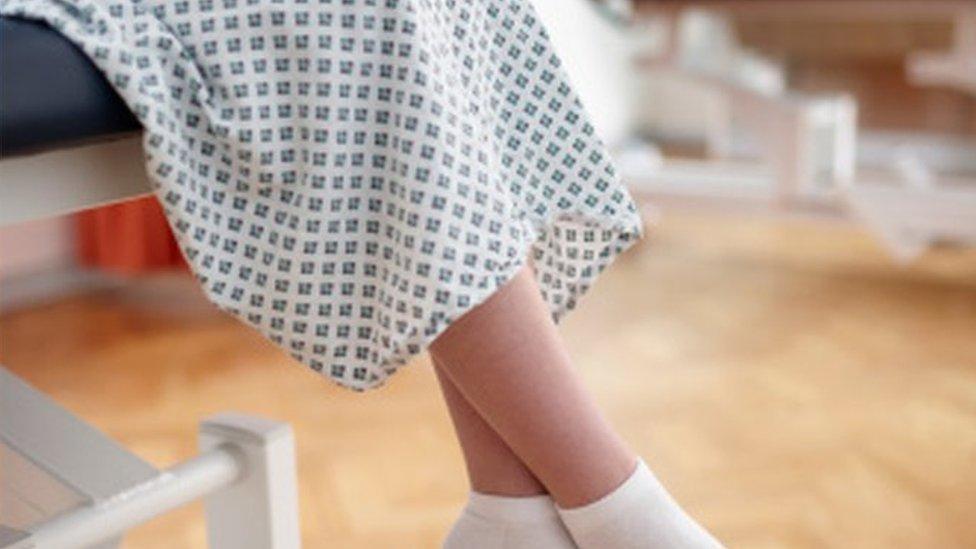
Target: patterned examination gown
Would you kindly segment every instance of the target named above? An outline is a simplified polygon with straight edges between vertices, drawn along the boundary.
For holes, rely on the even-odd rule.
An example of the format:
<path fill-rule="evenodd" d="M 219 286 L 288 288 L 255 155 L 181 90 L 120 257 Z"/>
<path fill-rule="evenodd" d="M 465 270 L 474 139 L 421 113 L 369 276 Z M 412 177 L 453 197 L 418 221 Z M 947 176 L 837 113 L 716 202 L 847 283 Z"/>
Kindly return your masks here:
<path fill-rule="evenodd" d="M 529 0 L 0 0 L 1 13 L 46 21 L 82 49 L 101 70 L 143 124 L 146 170 L 186 259 L 209 298 L 319 373 L 356 391 L 378 386 L 461 315 L 486 299 L 529 261 L 555 318 L 573 307 L 602 270 L 641 234 L 641 222 L 566 75 Z"/>

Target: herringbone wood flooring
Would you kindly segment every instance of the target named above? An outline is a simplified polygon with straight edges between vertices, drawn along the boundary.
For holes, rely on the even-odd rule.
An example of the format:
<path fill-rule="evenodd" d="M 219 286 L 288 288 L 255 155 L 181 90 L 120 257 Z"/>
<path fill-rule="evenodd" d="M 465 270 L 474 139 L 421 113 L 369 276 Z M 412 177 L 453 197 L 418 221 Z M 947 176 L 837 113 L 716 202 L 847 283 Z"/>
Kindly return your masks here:
<path fill-rule="evenodd" d="M 970 251 L 939 251 L 907 270 L 893 266 L 873 241 L 851 227 L 804 221 L 760 221 L 729 217 L 668 216 L 648 238 L 614 266 L 563 328 L 581 371 L 611 417 L 688 509 L 732 547 L 940 547 L 976 547 L 976 255 Z M 195 453 L 195 422 L 213 412 L 236 409 L 291 421 L 297 433 L 303 533 L 306 547 L 435 547 L 465 495 L 460 457 L 427 360 L 420 359 L 377 393 L 359 395 L 336 389 L 299 367 L 247 329 L 200 306 L 194 293 L 180 292 L 151 300 L 146 292 L 123 291 L 83 296 L 3 316 L 0 361 L 158 466 L 166 466 Z M 125 547 L 144 549 L 205 546 L 201 507 L 192 506 L 135 530 Z"/>

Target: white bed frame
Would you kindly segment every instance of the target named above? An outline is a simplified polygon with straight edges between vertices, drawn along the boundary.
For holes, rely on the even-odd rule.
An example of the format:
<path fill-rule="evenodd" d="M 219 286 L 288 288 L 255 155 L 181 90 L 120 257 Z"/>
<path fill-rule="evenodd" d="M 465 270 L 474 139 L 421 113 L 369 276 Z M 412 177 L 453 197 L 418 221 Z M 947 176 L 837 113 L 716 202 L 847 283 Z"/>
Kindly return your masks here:
<path fill-rule="evenodd" d="M 131 199 L 150 192 L 144 165 L 140 134 L 117 140 L 0 160 L 0 227 L 30 220 L 46 218 L 120 201 Z"/>
<path fill-rule="evenodd" d="M 161 472 L 121 447 L 0 366 L 0 461 L 3 465 L 0 480 L 0 509 L 5 527 L 0 530 L 0 547 L 7 549 L 68 549 L 116 546 L 126 530 L 177 507 L 200 498 L 205 498 L 209 545 L 215 548 L 292 549 L 300 547 L 292 429 L 286 424 L 238 414 L 221 414 L 202 421 L 199 435 L 200 455 Z"/>
<path fill-rule="evenodd" d="M 784 9 L 782 16 L 795 18 L 797 10 L 831 17 L 938 18 L 955 21 L 955 48 L 948 54 L 919 53 L 908 58 L 909 73 L 917 84 L 950 86 L 976 95 L 976 7 L 971 3 L 947 1 L 883 3 L 872 0 L 835 2 L 799 0 L 786 6 L 764 2 L 696 3 L 716 8 L 714 12 L 682 8 L 681 3 L 668 1 L 650 29 L 665 35 L 637 60 L 649 82 L 673 87 L 666 94 L 698 98 L 705 123 L 704 139 L 710 158 L 698 161 L 662 159 L 653 170 L 634 161 L 632 170 L 625 161 L 622 170 L 627 183 L 664 203 L 705 202 L 715 204 L 761 206 L 774 210 L 851 216 L 865 224 L 901 263 L 913 260 L 933 243 L 945 241 L 976 246 L 976 178 L 947 180 L 909 152 L 895 152 L 883 163 L 898 168 L 888 181 L 860 173 L 857 150 L 873 143 L 873 136 L 857 137 L 857 105 L 850 96 L 802 96 L 790 93 L 776 76 L 776 66 L 740 48 L 723 11 Z M 750 128 L 759 139 L 760 163 L 729 160 L 735 136 L 733 120 Z M 976 151 L 976 143 L 963 148 Z"/>
<path fill-rule="evenodd" d="M 126 530 L 188 502 L 204 498 L 209 546 L 218 549 L 296 549 L 300 546 L 293 432 L 287 424 L 239 414 L 221 414 L 202 421 L 199 430 L 200 455 L 166 470 L 156 470 L 0 366 L 0 549 L 63 549 L 116 547 Z M 138 136 L 120 140 L 0 161 L 0 226 L 62 214 L 143 195 L 149 190 Z"/>

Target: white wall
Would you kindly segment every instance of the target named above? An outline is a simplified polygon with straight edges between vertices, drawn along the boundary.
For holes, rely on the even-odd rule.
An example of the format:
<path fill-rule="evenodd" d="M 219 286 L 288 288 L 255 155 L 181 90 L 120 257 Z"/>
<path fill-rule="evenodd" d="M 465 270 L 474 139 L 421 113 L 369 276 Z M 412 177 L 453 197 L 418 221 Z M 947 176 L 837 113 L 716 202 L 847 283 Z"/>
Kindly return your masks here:
<path fill-rule="evenodd" d="M 637 96 L 637 79 L 631 63 L 631 42 L 626 35 L 601 16 L 588 0 L 534 0 L 537 11 L 548 29 L 556 48 L 600 136 L 612 147 L 630 136 L 634 127 Z"/>

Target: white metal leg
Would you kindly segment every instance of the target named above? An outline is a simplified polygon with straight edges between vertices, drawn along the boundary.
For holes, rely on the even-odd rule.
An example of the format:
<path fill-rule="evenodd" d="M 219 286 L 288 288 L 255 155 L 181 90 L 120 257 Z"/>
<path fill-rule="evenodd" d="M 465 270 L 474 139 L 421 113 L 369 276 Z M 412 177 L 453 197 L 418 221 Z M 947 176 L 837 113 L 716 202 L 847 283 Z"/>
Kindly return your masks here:
<path fill-rule="evenodd" d="M 205 420 L 200 427 L 200 455 L 165 471 L 159 472 L 0 366 L 0 549 L 108 549 L 117 546 L 122 535 L 129 529 L 188 502 L 205 497 L 210 546 L 216 549 L 296 549 L 300 548 L 293 434 L 288 424 L 237 414 L 221 414 Z"/>
<path fill-rule="evenodd" d="M 296 549 L 300 547 L 294 445 L 292 430 L 289 425 L 260 418 L 233 414 L 221 414 L 208 419 L 201 424 L 200 441 L 201 451 L 208 452 L 228 445 L 241 453 L 247 468 L 246 476 L 236 483 L 207 497 L 206 506 L 209 546 L 214 549 Z"/>

